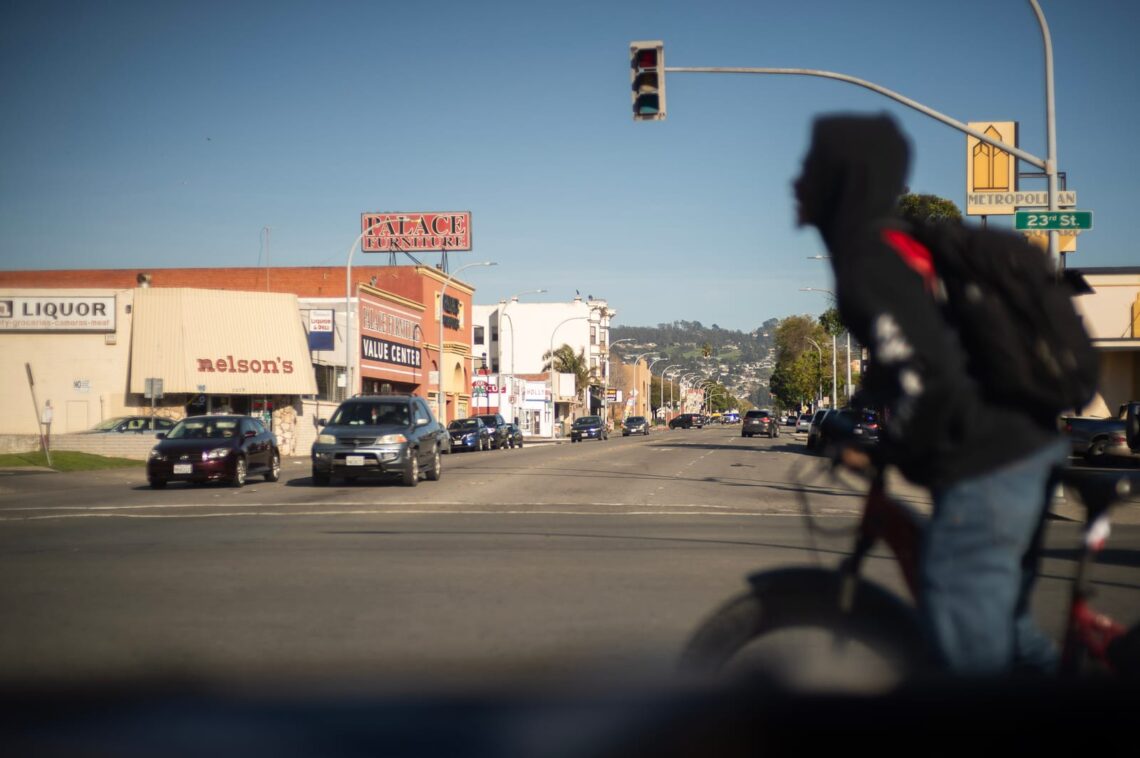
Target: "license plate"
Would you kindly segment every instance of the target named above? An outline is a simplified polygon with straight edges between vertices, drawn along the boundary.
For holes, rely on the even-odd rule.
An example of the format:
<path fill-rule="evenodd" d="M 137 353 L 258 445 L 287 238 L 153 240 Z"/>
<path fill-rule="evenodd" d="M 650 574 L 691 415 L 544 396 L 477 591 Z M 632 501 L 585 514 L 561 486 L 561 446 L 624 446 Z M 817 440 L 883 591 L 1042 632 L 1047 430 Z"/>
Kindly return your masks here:
<path fill-rule="evenodd" d="M 347 466 L 365 466 L 365 457 L 360 455 L 348 455 L 345 460 Z"/>
<path fill-rule="evenodd" d="M 174 464 L 173 469 L 173 474 L 190 474 L 193 472 L 193 468 L 192 464 Z"/>

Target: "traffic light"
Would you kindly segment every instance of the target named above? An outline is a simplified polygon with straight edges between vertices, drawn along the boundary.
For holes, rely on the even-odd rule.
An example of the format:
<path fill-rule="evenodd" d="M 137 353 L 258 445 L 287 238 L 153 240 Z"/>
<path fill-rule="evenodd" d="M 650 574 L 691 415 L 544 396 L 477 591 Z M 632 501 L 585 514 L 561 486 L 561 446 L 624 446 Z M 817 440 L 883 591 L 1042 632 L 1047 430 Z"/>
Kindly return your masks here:
<path fill-rule="evenodd" d="M 665 83 L 665 70 L 663 42 L 659 40 L 652 41 L 636 41 L 631 43 L 631 70 L 632 108 L 634 120 L 664 120 L 666 116 Z"/>

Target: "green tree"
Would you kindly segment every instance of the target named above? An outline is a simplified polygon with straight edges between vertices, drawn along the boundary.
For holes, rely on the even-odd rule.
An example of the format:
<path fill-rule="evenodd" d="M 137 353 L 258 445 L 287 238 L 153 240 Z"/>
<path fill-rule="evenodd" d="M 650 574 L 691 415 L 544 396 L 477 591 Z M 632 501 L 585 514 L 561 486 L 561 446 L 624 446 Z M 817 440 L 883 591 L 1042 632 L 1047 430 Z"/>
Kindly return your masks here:
<path fill-rule="evenodd" d="M 904 219 L 913 222 L 962 222 L 962 215 L 955 202 L 930 194 L 916 194 L 907 192 L 900 197 L 898 205 L 898 212 Z"/>

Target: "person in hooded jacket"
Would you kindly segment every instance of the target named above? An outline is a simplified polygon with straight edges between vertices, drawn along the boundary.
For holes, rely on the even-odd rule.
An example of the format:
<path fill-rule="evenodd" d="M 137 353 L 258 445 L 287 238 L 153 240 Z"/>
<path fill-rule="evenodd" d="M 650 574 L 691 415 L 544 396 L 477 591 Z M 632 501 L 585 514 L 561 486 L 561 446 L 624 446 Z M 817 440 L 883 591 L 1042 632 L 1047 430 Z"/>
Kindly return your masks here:
<path fill-rule="evenodd" d="M 908 479 L 931 490 L 934 507 L 920 553 L 919 609 L 936 662 L 949 671 L 987 677 L 1019 670 L 1048 672 L 1056 667 L 1055 645 L 1037 628 L 1029 609 L 1053 467 L 1065 460 L 1067 451 L 1054 425 L 1025 410 L 988 401 L 968 372 L 965 353 L 942 314 L 931 289 L 934 272 L 899 252 L 914 239 L 898 236 L 908 228 L 895 209 L 904 189 L 909 160 L 908 140 L 888 115 L 836 115 L 817 118 L 813 126 L 810 145 L 794 187 L 799 224 L 817 227 L 829 252 L 834 273 L 838 309 L 844 324 L 871 353 L 860 392 L 862 406 L 887 409 L 889 421 L 879 439 L 884 462 L 895 465 Z M 843 459 L 856 467 L 869 461 L 850 448 Z"/>

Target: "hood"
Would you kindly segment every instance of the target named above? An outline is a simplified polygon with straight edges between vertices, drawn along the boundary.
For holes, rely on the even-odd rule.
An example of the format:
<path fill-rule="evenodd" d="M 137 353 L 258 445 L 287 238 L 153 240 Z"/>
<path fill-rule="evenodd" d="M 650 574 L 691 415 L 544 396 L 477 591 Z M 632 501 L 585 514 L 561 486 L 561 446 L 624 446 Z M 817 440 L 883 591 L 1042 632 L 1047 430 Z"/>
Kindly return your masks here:
<path fill-rule="evenodd" d="M 894 119 L 885 114 L 871 116 L 839 115 L 820 117 L 814 122 L 809 150 L 804 160 L 801 175 L 795 182 L 795 194 L 800 205 L 801 221 L 819 228 L 829 247 L 845 233 L 852 232 L 868 222 L 891 216 L 904 189 L 909 165 L 909 145 Z"/>

